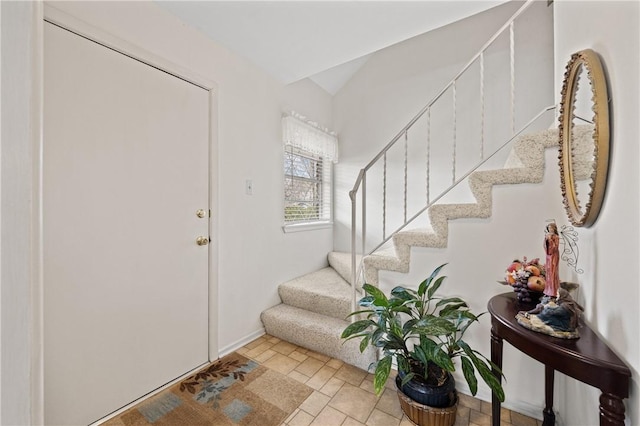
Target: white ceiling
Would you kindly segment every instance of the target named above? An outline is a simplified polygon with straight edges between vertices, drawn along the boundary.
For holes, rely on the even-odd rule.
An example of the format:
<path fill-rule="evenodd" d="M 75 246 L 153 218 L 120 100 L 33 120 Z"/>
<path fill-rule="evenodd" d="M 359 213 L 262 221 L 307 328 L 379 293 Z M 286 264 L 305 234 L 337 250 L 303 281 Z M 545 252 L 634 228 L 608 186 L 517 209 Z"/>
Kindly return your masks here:
<path fill-rule="evenodd" d="M 387 1 L 169 1 L 155 0 L 157 4 L 190 25 L 199 29 L 211 39 L 253 62 L 285 84 L 309 77 L 330 93 L 335 94 L 344 83 L 365 63 L 368 55 L 378 50 L 461 19 L 506 2 L 507 0 Z"/>

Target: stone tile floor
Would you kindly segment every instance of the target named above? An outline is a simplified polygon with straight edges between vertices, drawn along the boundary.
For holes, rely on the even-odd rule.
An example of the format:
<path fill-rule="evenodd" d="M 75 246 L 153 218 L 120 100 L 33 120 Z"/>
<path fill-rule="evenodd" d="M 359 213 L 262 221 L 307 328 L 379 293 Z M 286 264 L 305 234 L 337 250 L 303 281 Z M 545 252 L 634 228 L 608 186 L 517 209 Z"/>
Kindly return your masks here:
<path fill-rule="evenodd" d="M 373 376 L 362 370 L 327 356 L 300 347 L 272 336 L 265 335 L 240 348 L 237 352 L 265 366 L 299 381 L 315 390 L 284 422 L 283 426 L 410 426 L 414 424 L 402 413 L 393 381 L 389 380 L 383 393 L 378 398 L 373 391 Z M 460 400 L 456 420 L 456 426 L 483 426 L 491 424 L 491 404 L 459 393 Z M 541 426 L 540 421 L 503 408 L 501 414 L 501 426 Z"/>

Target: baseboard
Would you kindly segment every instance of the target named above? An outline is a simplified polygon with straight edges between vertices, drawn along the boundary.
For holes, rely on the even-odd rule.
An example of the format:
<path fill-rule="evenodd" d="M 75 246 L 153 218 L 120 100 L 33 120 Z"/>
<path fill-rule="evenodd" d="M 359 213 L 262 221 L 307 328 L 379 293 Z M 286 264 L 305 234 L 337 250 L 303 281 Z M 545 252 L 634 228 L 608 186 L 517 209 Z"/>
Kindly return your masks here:
<path fill-rule="evenodd" d="M 222 357 L 238 349 L 256 339 L 266 334 L 266 330 L 263 328 L 259 328 L 261 329 L 255 331 L 244 337 L 220 349 L 219 352 L 218 357 Z"/>
<path fill-rule="evenodd" d="M 543 406 L 531 404 L 523 401 L 506 400 L 501 406 L 508 409 L 527 416 L 540 420 L 542 420 Z M 471 396 L 471 392 L 466 382 L 463 377 L 456 374 L 453 375 L 456 380 L 456 390 L 463 394 Z M 488 388 L 479 388 L 477 394 L 473 397 L 491 403 L 492 398 L 492 394 Z"/>

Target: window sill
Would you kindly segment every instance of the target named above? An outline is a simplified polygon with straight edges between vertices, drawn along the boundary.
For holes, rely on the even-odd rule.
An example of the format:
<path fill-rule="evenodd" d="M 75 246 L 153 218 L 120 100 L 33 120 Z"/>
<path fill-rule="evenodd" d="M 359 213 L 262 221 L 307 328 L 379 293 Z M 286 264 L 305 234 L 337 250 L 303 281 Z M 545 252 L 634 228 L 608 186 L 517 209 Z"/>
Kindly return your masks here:
<path fill-rule="evenodd" d="M 333 221 L 318 221 L 316 222 L 298 223 L 286 224 L 282 226 L 283 232 L 287 233 L 296 232 L 324 229 L 333 228 Z"/>

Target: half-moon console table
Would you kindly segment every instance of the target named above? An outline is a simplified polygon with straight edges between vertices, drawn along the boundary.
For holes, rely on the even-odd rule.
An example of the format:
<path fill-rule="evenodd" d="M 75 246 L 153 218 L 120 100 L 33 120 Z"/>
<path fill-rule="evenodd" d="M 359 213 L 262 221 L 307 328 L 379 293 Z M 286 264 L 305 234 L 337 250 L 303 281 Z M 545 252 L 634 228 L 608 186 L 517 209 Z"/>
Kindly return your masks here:
<path fill-rule="evenodd" d="M 531 331 L 518 324 L 515 316 L 519 311 L 533 309 L 534 305 L 526 306 L 518 305 L 513 292 L 494 296 L 488 303 L 488 310 L 491 315 L 492 326 L 491 333 L 491 360 L 502 369 L 502 358 L 503 340 L 545 365 L 545 407 L 543 411 L 543 426 L 551 426 L 555 424 L 555 416 L 553 410 L 553 394 L 554 372 L 556 370 L 587 384 L 596 387 L 602 391 L 600 398 L 600 425 L 624 425 L 625 411 L 623 400 L 628 397 L 631 372 L 621 359 L 581 320 L 579 327 L 580 338 L 571 340 L 562 339 Z M 493 394 L 492 403 L 492 426 L 500 426 L 500 401 Z M 499 375 L 495 373 L 500 381 Z"/>

